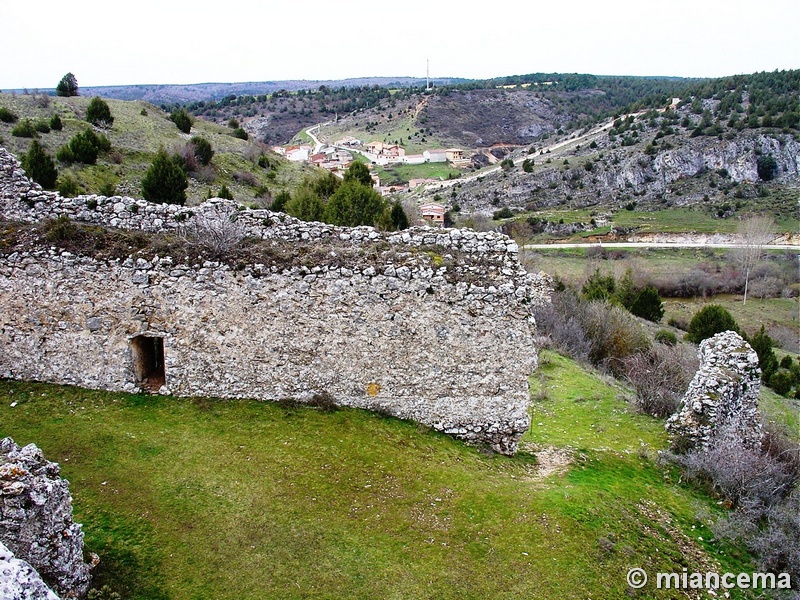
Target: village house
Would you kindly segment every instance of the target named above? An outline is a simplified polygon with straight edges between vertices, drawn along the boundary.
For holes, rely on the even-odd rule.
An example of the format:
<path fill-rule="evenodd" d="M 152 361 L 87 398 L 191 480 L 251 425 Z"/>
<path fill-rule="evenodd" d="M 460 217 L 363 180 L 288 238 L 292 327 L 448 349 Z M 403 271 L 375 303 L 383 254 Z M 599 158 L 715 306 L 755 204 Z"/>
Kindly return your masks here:
<path fill-rule="evenodd" d="M 442 163 L 447 162 L 447 151 L 444 149 L 431 149 L 423 151 L 423 155 L 427 162 L 434 163 Z"/>
<path fill-rule="evenodd" d="M 422 218 L 434 225 L 440 226 L 444 226 L 444 222 L 445 206 L 437 203 L 426 203 L 419 206 L 419 213 Z"/>
<path fill-rule="evenodd" d="M 426 160 L 423 154 L 416 154 L 412 155 L 405 155 L 403 158 L 403 164 L 425 164 Z"/>
<path fill-rule="evenodd" d="M 312 151 L 312 147 L 307 145 L 302 145 L 298 146 L 289 146 L 285 148 L 285 157 L 289 160 L 295 162 L 307 162 Z"/>

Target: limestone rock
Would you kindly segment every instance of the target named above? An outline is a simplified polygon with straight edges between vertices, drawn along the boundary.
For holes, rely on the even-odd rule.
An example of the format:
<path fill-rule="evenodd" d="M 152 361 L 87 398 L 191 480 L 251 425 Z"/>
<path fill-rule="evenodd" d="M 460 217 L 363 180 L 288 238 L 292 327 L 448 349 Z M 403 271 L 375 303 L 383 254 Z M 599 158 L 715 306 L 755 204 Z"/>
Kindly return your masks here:
<path fill-rule="evenodd" d="M 758 356 L 749 344 L 735 332 L 725 331 L 701 342 L 698 352 L 700 366 L 689 386 L 677 412 L 667 420 L 666 427 L 672 438 L 673 446 L 679 450 L 706 449 L 715 431 L 724 426 L 725 431 L 738 436 L 746 447 L 754 447 L 760 443 L 762 436 L 761 422 L 758 411 L 758 401 L 761 371 L 758 366 Z"/>
<path fill-rule="evenodd" d="M 72 521 L 72 501 L 67 481 L 59 477 L 59 465 L 45 460 L 41 450 L 33 443 L 21 448 L 10 437 L 0 441 L 0 540 L 16 557 L 29 563 L 63 598 L 83 598 L 89 587 L 91 566 L 83 560 L 83 533 L 80 524 Z M 44 598 L 48 596 L 29 596 Z"/>
<path fill-rule="evenodd" d="M 0 597 L 4 600 L 59 600 L 58 596 L 46 585 L 33 567 L 28 563 L 15 557 L 13 553 L 0 541 Z"/>

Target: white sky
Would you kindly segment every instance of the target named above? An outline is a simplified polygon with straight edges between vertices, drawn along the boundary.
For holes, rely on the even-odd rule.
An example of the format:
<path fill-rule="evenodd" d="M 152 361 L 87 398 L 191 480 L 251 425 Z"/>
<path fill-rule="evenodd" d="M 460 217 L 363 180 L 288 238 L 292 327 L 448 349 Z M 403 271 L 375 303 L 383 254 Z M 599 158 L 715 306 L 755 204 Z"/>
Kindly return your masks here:
<path fill-rule="evenodd" d="M 0 56 L 5 57 L 0 71 L 0 88 L 53 88 L 68 70 L 74 73 L 80 86 L 168 83 L 235 82 L 298 79 L 336 79 L 373 76 L 424 76 L 426 59 L 430 59 L 431 76 L 481 78 L 538 72 L 575 72 L 602 75 L 646 75 L 704 77 L 800 68 L 800 0 L 518 0 L 443 2 L 439 0 L 235 0 L 188 3 L 169 0 L 138 0 L 134 2 L 106 2 L 86 0 L 0 1 Z"/>

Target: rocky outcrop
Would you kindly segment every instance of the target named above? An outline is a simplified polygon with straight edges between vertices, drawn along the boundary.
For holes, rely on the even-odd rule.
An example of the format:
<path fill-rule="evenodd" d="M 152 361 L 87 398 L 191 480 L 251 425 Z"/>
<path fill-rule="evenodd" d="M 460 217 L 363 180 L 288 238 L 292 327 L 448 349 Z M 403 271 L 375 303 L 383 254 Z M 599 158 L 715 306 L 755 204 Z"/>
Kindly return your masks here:
<path fill-rule="evenodd" d="M 0 541 L 19 559 L 28 562 L 54 590 L 64 598 L 79 598 L 85 595 L 89 587 L 91 565 L 83 560 L 83 534 L 81 525 L 72 521 L 72 501 L 67 481 L 59 477 L 59 465 L 45 460 L 41 450 L 33 443 L 21 448 L 9 437 L 0 441 Z M 28 573 L 22 565 L 8 557 L 8 567 L 23 576 Z M 39 598 L 48 596 L 29 596 Z"/>
<path fill-rule="evenodd" d="M 680 451 L 696 449 L 707 449 L 715 433 L 724 430 L 725 435 L 735 435 L 745 447 L 754 447 L 761 443 L 762 432 L 758 409 L 758 401 L 761 372 L 758 365 L 758 356 L 749 344 L 735 332 L 725 331 L 701 342 L 698 353 L 700 361 L 700 366 L 689 386 L 677 412 L 667 420 L 666 427 L 671 436 L 673 446 Z"/>
<path fill-rule="evenodd" d="M 28 562 L 19 559 L 0 541 L 0 597 L 4 600 L 59 600 L 58 596 L 45 584 L 38 573 Z"/>
<path fill-rule="evenodd" d="M 765 185 L 759 176 L 757 166 L 760 155 L 772 156 L 776 163 L 775 184 L 797 185 L 800 174 L 800 142 L 789 134 L 740 132 L 732 139 L 720 139 L 715 136 L 690 137 L 688 132 L 669 137 L 669 146 L 664 142 L 646 152 L 647 145 L 655 135 L 655 130 L 640 134 L 633 146 L 621 146 L 604 135 L 594 138 L 595 150 L 583 143 L 579 149 L 553 151 L 553 155 L 537 153 L 525 155 L 538 165 L 532 174 L 518 168 L 486 174 L 477 178 L 462 178 L 458 184 L 457 198 L 462 210 L 490 215 L 503 205 L 519 211 L 556 206 L 589 207 L 597 205 L 617 209 L 634 202 L 637 208 L 694 205 L 738 185 L 735 192 L 744 197 L 755 197 L 758 193 L 756 186 Z M 682 182 L 698 178 L 698 186 L 685 186 Z M 432 195 L 440 192 L 431 186 L 421 193 Z M 524 155 L 517 153 L 517 160 Z"/>
<path fill-rule="evenodd" d="M 550 278 L 527 273 L 518 260 L 518 245 L 502 233 L 420 228 L 385 234 L 370 227 L 349 228 L 298 221 L 278 212 L 247 210 L 229 201 L 215 200 L 192 208 L 153 204 L 128 198 L 85 196 L 69 199 L 40 189 L 26 179 L 14 160 L 0 152 L 0 204 L 7 216 L 20 221 L 38 221 L 66 214 L 75 221 L 134 230 L 184 232 L 199 223 L 208 234 L 235 225 L 240 236 L 263 241 L 266 257 L 251 264 L 166 256 L 130 257 L 122 261 L 76 255 L 49 245 L 6 250 L 0 257 L 0 376 L 74 384 L 89 388 L 267 400 L 327 398 L 338 405 L 369 409 L 416 421 L 473 443 L 486 444 L 500 452 L 512 454 L 528 425 L 528 376 L 536 367 L 532 307 L 548 299 Z M 303 259 L 280 262 L 267 260 L 278 252 Z"/>

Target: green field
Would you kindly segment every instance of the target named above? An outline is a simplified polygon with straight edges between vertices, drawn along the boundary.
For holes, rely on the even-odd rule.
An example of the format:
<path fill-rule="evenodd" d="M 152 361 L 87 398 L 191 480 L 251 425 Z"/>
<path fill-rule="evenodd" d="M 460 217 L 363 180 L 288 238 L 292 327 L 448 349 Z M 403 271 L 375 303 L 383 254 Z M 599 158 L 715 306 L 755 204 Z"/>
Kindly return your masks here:
<path fill-rule="evenodd" d="M 716 501 L 656 462 L 655 455 L 666 443 L 662 422 L 633 413 L 624 399 L 629 392 L 553 353 L 545 353 L 534 383 L 533 425 L 516 457 L 509 458 L 473 448 L 417 425 L 357 410 L 324 411 L 306 407 L 246 401 L 223 401 L 115 394 L 42 384 L 0 381 L 0 421 L 2 432 L 21 444 L 37 443 L 70 481 L 76 520 L 83 523 L 88 548 L 102 557 L 94 579 L 119 591 L 123 598 L 151 599 L 374 598 L 563 598 L 567 599 L 678 598 L 679 594 L 647 588 L 636 594 L 626 588 L 625 575 L 634 565 L 651 571 L 716 570 L 736 572 L 753 568 L 743 550 L 713 540 L 704 516 L 719 511 Z"/>
<path fill-rule="evenodd" d="M 412 179 L 427 178 L 445 180 L 449 178 L 455 178 L 461 175 L 460 171 L 452 167 L 447 163 L 424 163 L 426 164 L 412 165 L 406 164 L 390 165 L 376 168 L 374 172 L 380 176 L 381 182 L 386 184 L 394 182 L 407 183 Z"/>

